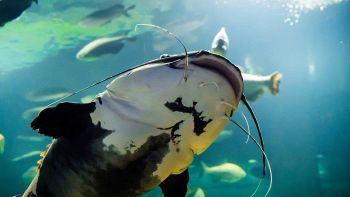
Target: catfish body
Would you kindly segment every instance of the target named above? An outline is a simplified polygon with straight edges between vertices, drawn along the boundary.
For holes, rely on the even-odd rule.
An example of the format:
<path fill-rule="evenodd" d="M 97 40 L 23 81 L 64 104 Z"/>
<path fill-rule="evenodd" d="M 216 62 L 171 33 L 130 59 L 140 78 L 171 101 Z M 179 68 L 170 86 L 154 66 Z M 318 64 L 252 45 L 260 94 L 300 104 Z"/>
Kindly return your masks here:
<path fill-rule="evenodd" d="M 90 103 L 83 104 L 77 103 L 61 103 L 54 107 L 43 110 L 31 125 L 33 129 L 37 129 L 41 133 L 55 138 L 40 166 L 39 172 L 23 196 L 119 196 L 139 196 L 159 185 L 165 196 L 175 196 L 180 197 L 186 195 L 189 174 L 187 169 L 193 159 L 193 154 L 199 154 L 206 150 L 225 127 L 227 123 L 227 119 L 238 105 L 243 89 L 243 81 L 239 69 L 223 57 L 207 52 L 191 52 L 188 57 L 188 69 L 185 69 L 186 55 L 179 55 L 166 57 L 143 64 L 119 76 L 108 85 L 106 90 L 98 95 L 96 100 Z M 184 81 L 184 71 L 189 76 Z"/>

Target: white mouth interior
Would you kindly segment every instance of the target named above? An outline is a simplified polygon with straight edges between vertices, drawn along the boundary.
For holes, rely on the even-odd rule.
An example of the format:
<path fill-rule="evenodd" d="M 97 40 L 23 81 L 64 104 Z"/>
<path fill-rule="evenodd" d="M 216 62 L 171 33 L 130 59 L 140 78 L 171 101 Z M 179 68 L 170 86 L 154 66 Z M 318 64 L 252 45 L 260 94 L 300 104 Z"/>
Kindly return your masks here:
<path fill-rule="evenodd" d="M 243 90 L 243 80 L 240 72 L 238 68 L 234 66 L 234 65 L 224 58 L 218 58 L 221 57 L 216 55 L 210 54 L 205 55 L 201 55 L 197 57 L 191 58 L 190 63 L 216 72 L 225 78 L 230 84 L 236 96 L 237 101 L 239 101 L 241 97 Z"/>

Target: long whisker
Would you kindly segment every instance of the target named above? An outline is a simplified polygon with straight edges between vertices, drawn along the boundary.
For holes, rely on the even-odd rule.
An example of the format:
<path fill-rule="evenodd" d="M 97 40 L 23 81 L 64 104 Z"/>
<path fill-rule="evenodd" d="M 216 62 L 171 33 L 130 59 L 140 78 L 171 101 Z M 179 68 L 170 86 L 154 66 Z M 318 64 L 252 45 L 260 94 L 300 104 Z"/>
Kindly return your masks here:
<path fill-rule="evenodd" d="M 233 105 L 229 103 L 224 101 L 220 101 L 220 104 L 225 105 L 229 107 L 234 111 L 238 108 Z M 248 133 L 250 134 L 250 130 L 248 121 L 246 117 L 242 111 L 240 111 L 244 119 L 247 126 Z M 249 140 L 249 135 L 247 135 L 247 139 L 245 143 L 247 144 Z"/>
<path fill-rule="evenodd" d="M 246 117 L 242 111 L 240 111 L 241 114 L 244 119 L 247 126 L 247 130 L 249 134 L 251 134 L 250 127 L 248 121 Z M 228 106 L 233 110 L 236 110 L 237 108 L 229 103 L 228 103 L 224 101 L 220 101 L 220 105 L 221 104 Z M 249 135 L 248 135 L 245 143 L 247 144 L 249 140 Z"/>
<path fill-rule="evenodd" d="M 228 106 L 233 110 L 235 110 L 238 108 L 233 105 L 229 103 L 224 101 L 220 101 L 220 105 L 221 104 Z M 243 117 L 245 121 L 247 126 L 247 130 L 249 134 L 251 133 L 250 130 L 249 124 L 246 117 L 242 111 L 240 111 L 240 112 Z M 248 134 L 246 141 L 247 144 L 249 140 L 249 136 Z"/>
<path fill-rule="evenodd" d="M 242 111 L 240 111 L 240 112 L 244 119 L 247 126 L 247 130 L 250 135 L 251 133 L 248 121 L 246 117 Z M 249 140 L 250 136 L 249 138 L 249 135 L 247 135 L 247 138 L 245 143 L 247 144 Z"/>
<path fill-rule="evenodd" d="M 225 105 L 229 107 L 233 110 L 235 111 L 237 108 L 237 107 L 229 103 L 224 101 L 220 101 L 220 105 L 221 104 Z"/>
<path fill-rule="evenodd" d="M 202 87 L 210 85 L 214 85 L 216 87 L 216 91 L 219 91 L 219 87 L 216 82 L 204 82 L 200 84 L 199 87 Z"/>
<path fill-rule="evenodd" d="M 173 33 L 166 29 L 162 27 L 152 24 L 136 24 L 135 27 L 135 31 L 137 31 L 138 26 L 143 26 L 155 28 L 159 29 L 167 33 L 178 41 L 182 46 L 185 52 L 185 66 L 184 79 L 186 83 L 188 76 L 188 72 L 189 62 L 188 53 L 186 48 L 182 41 L 175 35 Z"/>
<path fill-rule="evenodd" d="M 229 117 L 227 116 L 221 118 L 225 118 L 236 125 L 237 126 L 247 135 L 249 136 L 258 147 L 264 156 L 266 160 L 266 161 L 270 176 L 270 183 L 267 191 L 264 196 L 266 197 L 269 193 L 272 187 L 273 178 L 272 175 L 272 171 L 270 163 L 268 157 L 265 152 L 261 146 L 253 136 L 240 125 Z M 261 178 L 258 185 L 254 192 L 253 192 L 251 196 L 254 196 L 258 190 L 258 189 L 260 186 L 261 182 L 265 175 L 264 173 Z"/>
<path fill-rule="evenodd" d="M 131 68 L 129 69 L 128 69 L 119 73 L 113 75 L 102 80 L 88 86 L 81 89 L 70 94 L 55 101 L 47 105 L 45 108 L 49 107 L 55 104 L 64 100 L 73 96 L 77 94 L 93 87 L 100 84 L 113 78 L 117 76 L 127 72 L 135 68 Z"/>
<path fill-rule="evenodd" d="M 266 150 L 264 148 L 264 141 L 263 139 L 261 130 L 258 122 L 254 112 L 253 110 L 246 99 L 245 95 L 243 94 L 242 93 L 241 100 L 246 107 L 250 113 L 252 117 L 254 122 L 259 135 L 260 141 L 260 143 L 262 150 Z M 265 158 L 264 154 L 262 158 L 263 162 L 263 175 L 265 175 L 266 171 L 265 162 Z"/>
<path fill-rule="evenodd" d="M 102 83 L 118 76 L 125 73 L 130 71 L 134 69 L 144 65 L 145 64 L 141 64 L 136 66 L 135 66 L 126 70 L 113 75 L 102 80 L 85 87 L 57 100 L 47 105 L 45 108 L 49 107 L 64 100 L 93 87 Z M 188 69 L 189 65 L 188 60 L 188 53 L 186 48 L 184 44 L 173 34 L 167 30 L 161 27 L 155 25 L 147 24 L 137 24 L 135 27 L 135 32 L 138 26 L 146 26 L 158 28 L 169 33 L 171 35 L 181 44 L 185 51 L 185 68 L 184 77 L 185 81 L 187 81 L 188 75 Z M 177 61 L 176 59 L 174 62 Z"/>
<path fill-rule="evenodd" d="M 260 187 L 263 180 L 262 176 L 261 178 L 260 176 L 258 184 L 254 191 L 253 192 L 250 197 L 252 197 L 256 194 Z M 268 194 L 264 195 L 267 196 L 267 195 Z"/>

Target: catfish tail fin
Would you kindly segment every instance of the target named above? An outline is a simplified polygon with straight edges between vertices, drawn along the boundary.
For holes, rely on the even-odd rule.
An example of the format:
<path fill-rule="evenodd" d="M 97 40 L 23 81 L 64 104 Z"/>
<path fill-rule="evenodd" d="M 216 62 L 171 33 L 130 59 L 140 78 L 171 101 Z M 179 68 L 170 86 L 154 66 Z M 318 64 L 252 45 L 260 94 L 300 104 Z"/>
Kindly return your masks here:
<path fill-rule="evenodd" d="M 270 75 L 271 77 L 271 83 L 270 90 L 273 95 L 277 95 L 279 91 L 279 85 L 282 78 L 282 74 L 278 72 L 275 72 Z"/>

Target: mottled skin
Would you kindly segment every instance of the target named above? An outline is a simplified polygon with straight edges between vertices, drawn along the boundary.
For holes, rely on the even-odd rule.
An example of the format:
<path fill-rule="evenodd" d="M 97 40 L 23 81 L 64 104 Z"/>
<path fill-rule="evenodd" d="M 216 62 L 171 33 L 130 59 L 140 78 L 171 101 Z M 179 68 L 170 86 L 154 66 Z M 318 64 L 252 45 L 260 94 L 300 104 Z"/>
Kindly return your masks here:
<path fill-rule="evenodd" d="M 183 55 L 168 57 L 150 62 L 133 69 L 119 76 L 107 86 L 107 90 L 98 95 L 97 100 L 88 104 L 70 103 L 62 103 L 54 107 L 43 110 L 32 123 L 33 129 L 38 129 L 40 133 L 56 138 L 43 161 L 40 171 L 23 196 L 37 195 L 42 196 L 139 196 L 159 185 L 166 197 L 185 197 L 189 176 L 187 168 L 193 160 L 193 154 L 199 154 L 207 149 L 227 124 L 227 118 L 237 106 L 243 91 L 243 82 L 239 70 L 227 60 L 222 57 L 206 52 L 194 52 L 189 55 L 189 65 L 187 82 L 183 80 L 185 59 Z"/>
<path fill-rule="evenodd" d="M 168 144 L 170 140 L 170 135 L 165 133 L 155 136 L 150 136 L 143 145 L 132 153 L 120 154 L 113 145 L 107 147 L 103 143 L 103 139 L 115 131 L 111 131 L 101 128 L 101 124 L 94 125 L 89 115 L 96 110 L 96 102 L 87 104 L 69 103 L 61 103 L 56 107 L 45 110 L 32 123 L 32 128 L 40 128 L 39 132 L 45 134 L 50 133 L 51 136 L 57 138 L 51 146 L 47 154 L 41 167 L 36 187 L 36 193 L 40 196 L 138 196 L 147 191 L 154 185 L 158 185 L 160 181 L 158 178 L 152 175 L 165 153 L 169 151 Z M 117 177 L 118 181 L 110 181 Z"/>

